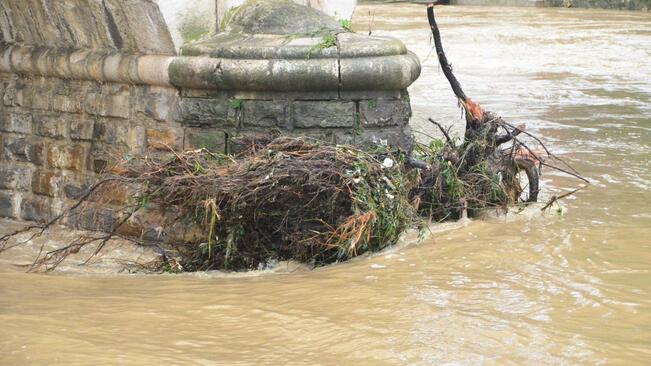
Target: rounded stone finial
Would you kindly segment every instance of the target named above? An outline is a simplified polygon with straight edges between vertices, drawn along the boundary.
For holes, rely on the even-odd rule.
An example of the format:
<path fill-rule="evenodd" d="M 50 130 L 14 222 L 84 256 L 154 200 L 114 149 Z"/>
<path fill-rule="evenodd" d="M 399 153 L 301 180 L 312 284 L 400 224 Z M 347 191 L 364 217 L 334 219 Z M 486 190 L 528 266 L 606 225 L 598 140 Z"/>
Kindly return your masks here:
<path fill-rule="evenodd" d="M 226 32 L 257 34 L 288 35 L 309 35 L 321 32 L 340 32 L 344 30 L 335 19 L 317 10 L 297 4 L 289 0 L 249 0 L 241 6 L 231 9 L 224 19 L 224 28 Z"/>

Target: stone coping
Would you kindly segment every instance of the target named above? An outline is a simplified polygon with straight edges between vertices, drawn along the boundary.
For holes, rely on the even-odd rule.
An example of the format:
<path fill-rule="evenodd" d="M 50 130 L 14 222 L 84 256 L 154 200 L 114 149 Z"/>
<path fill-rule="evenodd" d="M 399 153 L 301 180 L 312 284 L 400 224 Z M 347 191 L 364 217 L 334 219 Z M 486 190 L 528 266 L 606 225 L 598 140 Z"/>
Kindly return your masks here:
<path fill-rule="evenodd" d="M 131 54 L 108 50 L 76 50 L 28 46 L 0 43 L 0 72 L 82 80 L 89 80 L 200 89 L 292 92 L 311 91 L 401 90 L 405 89 L 420 76 L 420 62 L 412 52 L 399 53 L 396 47 L 386 55 L 371 57 L 374 47 L 370 41 L 369 46 L 363 51 L 359 51 L 362 57 L 287 58 L 283 59 L 218 58 L 207 56 L 168 56 Z M 346 46 L 342 46 L 345 55 Z"/>
<path fill-rule="evenodd" d="M 326 48 L 322 47 L 323 37 L 314 37 L 260 34 L 226 33 L 217 34 L 209 38 L 200 41 L 185 45 L 181 49 L 181 56 L 206 56 L 218 58 L 253 59 L 296 59 L 303 60 L 309 58 L 349 58 L 372 57 L 403 55 L 407 53 L 405 45 L 398 39 L 386 37 L 369 36 L 355 33 L 344 32 L 334 35 L 337 44 Z"/>

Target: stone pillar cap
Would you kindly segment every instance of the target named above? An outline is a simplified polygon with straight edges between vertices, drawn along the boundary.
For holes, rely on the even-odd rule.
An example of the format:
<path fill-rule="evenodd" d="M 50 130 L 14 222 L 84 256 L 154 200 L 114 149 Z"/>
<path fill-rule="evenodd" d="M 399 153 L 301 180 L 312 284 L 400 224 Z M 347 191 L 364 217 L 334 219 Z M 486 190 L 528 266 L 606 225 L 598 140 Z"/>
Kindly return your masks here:
<path fill-rule="evenodd" d="M 337 21 L 323 13 L 287 0 L 273 0 L 269 1 L 251 0 L 241 6 L 233 9 L 225 20 L 224 32 L 184 45 L 181 49 L 181 56 L 204 57 L 238 62 L 241 74 L 251 78 L 256 73 L 255 85 L 250 86 L 260 90 L 267 81 L 270 87 L 276 88 L 280 85 L 287 90 L 401 90 L 412 84 L 420 74 L 420 63 L 417 57 L 409 51 L 400 40 L 388 37 L 369 36 L 348 31 L 342 28 Z M 268 66 L 258 65 L 262 61 L 269 62 Z M 243 81 L 239 85 L 249 85 Z"/>

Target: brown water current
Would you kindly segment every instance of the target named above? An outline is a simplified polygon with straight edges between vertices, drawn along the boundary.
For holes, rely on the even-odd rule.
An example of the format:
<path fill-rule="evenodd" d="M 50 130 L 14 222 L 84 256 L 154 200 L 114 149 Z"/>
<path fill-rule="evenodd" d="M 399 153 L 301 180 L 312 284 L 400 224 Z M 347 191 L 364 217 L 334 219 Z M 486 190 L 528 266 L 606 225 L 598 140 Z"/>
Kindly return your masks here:
<path fill-rule="evenodd" d="M 9 266 L 0 266 L 0 365 L 183 364 L 212 365 L 304 364 L 341 365 L 651 365 L 651 18 L 649 13 L 524 8 L 442 7 L 436 9 L 446 51 L 468 96 L 513 122 L 524 123 L 593 182 L 589 188 L 564 201 L 563 214 L 553 211 L 543 215 L 536 212 L 445 226 L 420 243 L 401 244 L 384 253 L 312 271 L 299 270 L 279 275 L 260 271 L 246 275 L 201 274 L 185 275 L 59 275 L 26 274 Z M 413 122 L 418 130 L 433 133 L 426 116 L 462 126 L 458 109 L 431 48 L 424 6 L 396 4 L 358 7 L 354 20 L 356 31 L 367 32 L 370 22 L 374 34 L 400 37 L 423 61 L 423 75 L 410 89 L 415 115 Z M 543 186 L 545 198 L 579 183 L 547 169 Z"/>

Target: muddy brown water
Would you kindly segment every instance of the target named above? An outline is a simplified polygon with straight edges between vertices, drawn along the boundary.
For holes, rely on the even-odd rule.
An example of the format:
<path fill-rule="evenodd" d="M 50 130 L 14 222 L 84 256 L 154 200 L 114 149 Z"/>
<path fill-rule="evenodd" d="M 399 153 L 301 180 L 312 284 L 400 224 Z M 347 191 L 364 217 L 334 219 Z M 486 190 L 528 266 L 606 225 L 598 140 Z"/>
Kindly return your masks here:
<path fill-rule="evenodd" d="M 217 365 L 225 364 L 488 365 L 651 365 L 651 154 L 651 14 L 644 13 L 555 9 L 443 7 L 437 11 L 447 53 L 468 95 L 511 121 L 524 122 L 593 182 L 591 187 L 564 202 L 564 213 L 532 213 L 440 227 L 424 242 L 404 244 L 378 255 L 320 269 L 279 274 L 260 272 L 236 276 L 201 274 L 179 276 L 27 274 L 6 265 L 0 267 L 0 365 L 180 364 Z M 398 4 L 358 7 L 354 22 L 356 30 L 367 32 L 371 17 L 374 34 L 401 37 L 424 62 L 423 75 L 411 89 L 417 129 L 433 133 L 423 118 L 430 115 L 441 121 L 460 121 L 457 107 L 430 49 L 429 33 L 422 6 Z M 545 196 L 560 193 L 577 182 L 547 170 L 544 183 Z"/>

